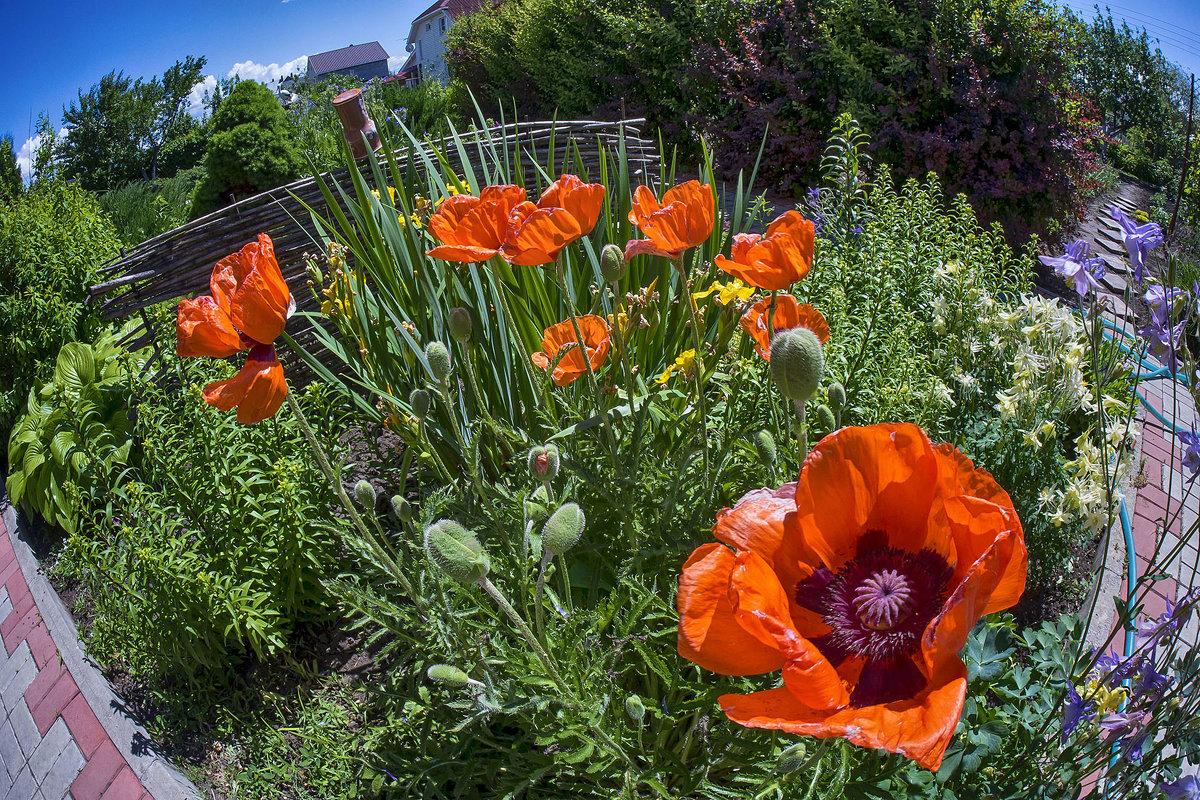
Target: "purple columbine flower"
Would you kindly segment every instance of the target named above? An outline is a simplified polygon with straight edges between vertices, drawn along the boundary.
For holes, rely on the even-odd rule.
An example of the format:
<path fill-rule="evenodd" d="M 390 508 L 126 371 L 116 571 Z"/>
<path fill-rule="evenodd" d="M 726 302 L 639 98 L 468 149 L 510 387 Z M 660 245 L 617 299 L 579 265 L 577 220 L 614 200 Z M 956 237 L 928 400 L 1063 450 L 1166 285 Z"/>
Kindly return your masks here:
<path fill-rule="evenodd" d="M 1174 309 L 1176 298 L 1186 293 L 1182 290 L 1174 287 L 1166 288 L 1157 284 L 1148 288 L 1144 295 L 1144 300 L 1154 314 L 1159 314 L 1167 318 Z"/>
<path fill-rule="evenodd" d="M 1166 294 L 1152 296 L 1152 292 L 1146 292 L 1145 301 L 1151 309 L 1151 319 L 1148 325 L 1139 330 L 1139 334 L 1146 340 L 1152 353 L 1173 372 L 1178 371 L 1178 361 L 1177 354 L 1180 348 L 1185 325 L 1182 321 L 1173 327 L 1170 323 L 1170 316 Z"/>
<path fill-rule="evenodd" d="M 1197 433 L 1194 423 L 1191 432 L 1177 430 L 1176 435 L 1182 443 L 1185 449 L 1182 460 L 1182 467 L 1191 473 L 1189 483 L 1193 482 L 1200 474 L 1200 437 Z"/>
<path fill-rule="evenodd" d="M 1153 656 L 1144 660 L 1136 676 L 1135 691 L 1136 695 L 1153 699 L 1159 697 L 1171 686 L 1174 681 L 1173 677 L 1157 672 L 1153 664 Z"/>
<path fill-rule="evenodd" d="M 1110 212 L 1122 229 L 1124 241 L 1133 268 L 1135 281 L 1140 284 L 1144 282 L 1146 275 L 1145 258 L 1149 251 L 1163 242 L 1163 236 L 1161 228 L 1156 222 L 1139 225 L 1120 210 L 1117 206 L 1113 205 Z"/>
<path fill-rule="evenodd" d="M 1111 686 L 1115 686 L 1127 678 L 1131 677 L 1139 668 L 1142 656 L 1136 653 L 1126 661 L 1113 648 L 1107 653 L 1101 656 L 1096 662 L 1089 676 Z"/>
<path fill-rule="evenodd" d="M 1090 257 L 1091 245 L 1083 240 L 1078 240 L 1067 245 L 1065 255 L 1055 257 L 1039 256 L 1039 260 L 1046 266 L 1054 268 L 1057 273 L 1066 279 L 1074 281 L 1074 288 L 1081 298 L 1102 288 L 1096 279 L 1105 275 L 1103 259 Z"/>
<path fill-rule="evenodd" d="M 1154 620 L 1145 620 L 1138 622 L 1135 631 L 1135 640 L 1139 648 L 1156 646 L 1159 640 L 1164 636 L 1182 628 L 1190 618 L 1195 600 L 1192 590 L 1177 604 L 1166 600 L 1166 610 Z"/>
<path fill-rule="evenodd" d="M 1184 776 L 1171 783 L 1160 783 L 1159 788 L 1166 795 L 1169 800 L 1200 800 L 1200 783 L 1195 776 Z"/>
<path fill-rule="evenodd" d="M 1067 701 L 1064 706 L 1063 712 L 1061 741 L 1065 745 L 1071 734 L 1082 721 L 1093 718 L 1096 712 L 1090 700 L 1083 700 L 1073 685 L 1069 685 Z"/>

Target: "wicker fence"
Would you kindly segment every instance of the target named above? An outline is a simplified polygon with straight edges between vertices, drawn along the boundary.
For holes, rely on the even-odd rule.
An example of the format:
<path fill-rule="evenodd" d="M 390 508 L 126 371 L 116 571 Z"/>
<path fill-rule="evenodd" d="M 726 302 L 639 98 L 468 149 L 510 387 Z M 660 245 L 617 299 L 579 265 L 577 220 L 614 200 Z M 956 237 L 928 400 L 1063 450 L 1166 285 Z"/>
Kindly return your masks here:
<path fill-rule="evenodd" d="M 323 216 L 328 209 L 316 178 L 307 178 L 245 199 L 137 245 L 100 269 L 100 282 L 90 289 L 89 302 L 99 302 L 101 315 L 109 321 L 140 315 L 143 324 L 126 341 L 133 348 L 155 343 L 157 333 L 146 309 L 161 302 L 206 292 L 214 263 L 266 231 L 274 240 L 277 259 L 300 309 L 316 305 L 310 292 L 296 290 L 306 282 L 302 253 L 319 249 L 304 203 Z M 492 146 L 511 155 L 519 151 L 522 167 L 528 176 L 549 163 L 575 163 L 576 156 L 593 176 L 606 152 L 613 154 L 623 138 L 631 175 L 658 167 L 658 151 L 653 142 L 640 138 L 640 119 L 619 122 L 571 121 L 520 123 L 483 131 L 471 131 L 458 135 L 468 159 Z M 427 153 L 436 164 L 435 148 L 456 171 L 462 166 L 460 151 L 452 138 L 424 145 Z M 424 175 L 425 159 L 417 152 L 406 149 L 394 151 L 402 169 L 412 168 L 419 175 Z M 353 195 L 348 168 L 323 175 L 327 183 L 336 183 Z M 555 161 L 548 159 L 552 147 Z"/>

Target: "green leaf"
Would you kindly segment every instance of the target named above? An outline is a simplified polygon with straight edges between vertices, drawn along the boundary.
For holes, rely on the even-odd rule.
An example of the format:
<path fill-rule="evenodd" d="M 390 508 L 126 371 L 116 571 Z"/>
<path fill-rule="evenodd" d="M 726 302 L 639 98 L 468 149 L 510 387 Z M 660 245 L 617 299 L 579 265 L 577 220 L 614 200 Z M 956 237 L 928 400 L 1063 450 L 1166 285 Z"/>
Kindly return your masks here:
<path fill-rule="evenodd" d="M 86 344 L 72 342 L 63 346 L 58 355 L 54 373 L 54 382 L 63 386 L 68 392 L 79 394 L 85 387 L 93 384 L 96 379 L 96 363 L 92 349 Z"/>

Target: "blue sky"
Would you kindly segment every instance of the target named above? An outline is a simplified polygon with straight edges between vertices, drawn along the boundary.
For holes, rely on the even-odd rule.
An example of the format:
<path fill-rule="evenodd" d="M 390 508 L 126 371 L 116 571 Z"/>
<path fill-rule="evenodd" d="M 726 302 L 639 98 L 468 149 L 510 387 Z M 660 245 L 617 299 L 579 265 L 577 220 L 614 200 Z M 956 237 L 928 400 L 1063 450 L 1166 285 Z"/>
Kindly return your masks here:
<path fill-rule="evenodd" d="M 134 77 L 152 77 L 187 54 L 208 58 L 207 74 L 224 77 L 237 70 L 244 78 L 264 80 L 278 77 L 292 61 L 303 70 L 303 57 L 313 53 L 377 39 L 397 63 L 406 56 L 405 43 L 411 20 L 433 0 L 247 0 L 72 2 L 45 3 L 28 0 L 0 0 L 0 17 L 5 23 L 4 46 L 0 48 L 0 133 L 11 132 L 18 148 L 31 149 L 32 127 L 40 110 L 49 112 L 57 127 L 63 106 L 115 67 Z M 1159 36 L 1163 54 L 1200 75 L 1200 0 L 1121 0 L 1121 4 L 1108 4 L 1114 15 Z M 1065 0 L 1065 4 L 1091 19 L 1093 6 L 1085 0 Z"/>

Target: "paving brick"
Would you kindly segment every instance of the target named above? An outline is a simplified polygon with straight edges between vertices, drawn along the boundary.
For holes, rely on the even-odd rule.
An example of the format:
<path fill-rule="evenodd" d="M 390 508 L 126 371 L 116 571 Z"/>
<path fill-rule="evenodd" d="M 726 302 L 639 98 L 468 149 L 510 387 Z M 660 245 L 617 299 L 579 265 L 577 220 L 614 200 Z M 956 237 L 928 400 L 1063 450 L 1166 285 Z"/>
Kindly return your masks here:
<path fill-rule="evenodd" d="M 63 664 L 57 662 L 40 669 L 36 676 L 25 691 L 24 696 L 26 703 L 30 709 L 34 708 L 46 695 L 58 680 L 67 670 Z"/>
<path fill-rule="evenodd" d="M 9 722 L 0 720 L 0 755 L 11 775 L 17 773 L 26 764 L 26 758 L 18 742 L 17 737 Z"/>
<path fill-rule="evenodd" d="M 44 622 L 40 622 L 30 633 L 26 640 L 29 645 L 35 661 L 39 668 L 44 668 L 53 661 L 60 662 L 59 652 Z"/>
<path fill-rule="evenodd" d="M 29 759 L 28 765 L 39 786 L 72 738 L 65 724 L 60 719 L 48 731 Z"/>
<path fill-rule="evenodd" d="M 81 692 L 67 705 L 61 713 L 63 718 L 79 748 L 85 757 L 90 757 L 103 742 L 108 740 L 109 736 L 88 703 L 86 698 Z"/>
<path fill-rule="evenodd" d="M 17 703 L 8 713 L 8 719 L 17 737 L 19 745 L 27 761 L 32 755 L 42 740 L 42 735 L 35 723 L 29 710 L 24 703 Z"/>
<path fill-rule="evenodd" d="M 127 800 L 140 797 L 143 792 L 143 788 L 137 777 L 127 765 L 117 775 L 102 796 L 102 800 Z"/>
<path fill-rule="evenodd" d="M 85 765 L 86 759 L 74 742 L 68 741 L 67 745 L 51 767 L 48 773 L 42 781 L 40 788 L 45 800 L 61 800 L 66 796 L 71 785 Z"/>
<path fill-rule="evenodd" d="M 32 716 L 40 731 L 44 734 L 51 726 L 71 700 L 80 693 L 75 682 L 69 673 L 64 673 L 58 679 L 45 696 L 36 706 L 31 708 Z"/>
<path fill-rule="evenodd" d="M 4 708 L 11 709 L 15 704 L 24 700 L 23 693 L 37 673 L 36 664 L 27 645 L 22 643 L 13 653 L 9 661 L 5 666 L 10 668 L 4 681 L 0 686 L 0 698 L 3 702 Z"/>
<path fill-rule="evenodd" d="M 37 784 L 28 768 L 24 768 L 16 777 L 8 793 L 4 796 L 4 800 L 35 800 L 40 800 Z"/>
<path fill-rule="evenodd" d="M 11 614 L 0 627 L 0 635 L 3 639 L 7 651 L 11 654 L 19 643 L 24 641 L 28 634 L 41 620 L 39 612 L 35 606 L 31 606 L 19 619 L 17 613 Z"/>
<path fill-rule="evenodd" d="M 124 760 L 111 741 L 106 741 L 89 759 L 82 770 L 69 787 L 74 800 L 98 800 L 121 768 L 125 766 Z"/>

